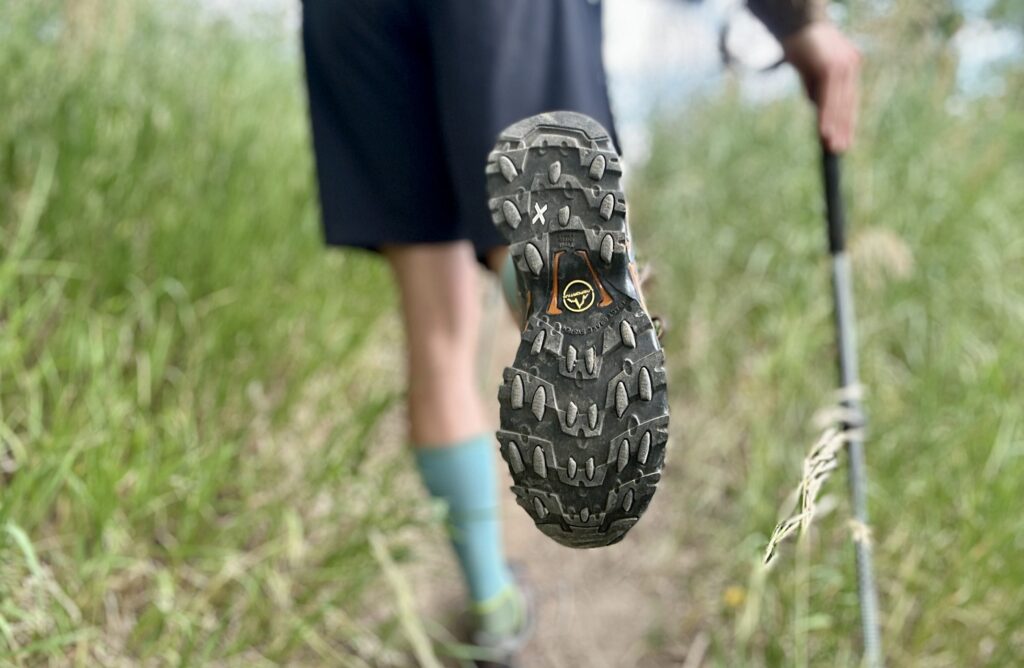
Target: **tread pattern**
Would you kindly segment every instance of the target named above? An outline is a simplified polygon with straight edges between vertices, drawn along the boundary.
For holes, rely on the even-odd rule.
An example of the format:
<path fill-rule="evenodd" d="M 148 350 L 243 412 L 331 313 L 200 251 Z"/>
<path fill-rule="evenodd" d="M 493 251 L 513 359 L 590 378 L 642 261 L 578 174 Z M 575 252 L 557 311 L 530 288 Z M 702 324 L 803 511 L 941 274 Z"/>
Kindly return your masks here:
<path fill-rule="evenodd" d="M 530 117 L 504 130 L 486 165 L 493 222 L 508 240 L 520 281 L 528 288 L 530 309 L 514 364 L 505 369 L 498 394 L 501 410 L 500 451 L 514 479 L 513 493 L 541 531 L 563 545 L 581 548 L 608 545 L 620 541 L 648 507 L 661 475 L 668 435 L 668 409 L 664 357 L 630 269 L 629 237 L 624 196 L 620 186 L 622 166 L 606 131 L 594 120 L 573 112 L 558 112 Z"/>

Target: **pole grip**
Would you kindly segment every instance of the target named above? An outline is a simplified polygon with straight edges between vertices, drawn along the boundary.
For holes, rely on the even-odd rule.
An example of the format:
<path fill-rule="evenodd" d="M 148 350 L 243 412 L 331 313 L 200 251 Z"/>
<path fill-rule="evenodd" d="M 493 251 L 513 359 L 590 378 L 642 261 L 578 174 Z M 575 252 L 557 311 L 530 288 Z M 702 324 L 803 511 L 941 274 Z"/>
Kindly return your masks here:
<path fill-rule="evenodd" d="M 839 155 L 823 147 L 823 168 L 826 202 L 826 213 L 828 225 L 829 251 L 833 256 L 845 250 L 845 215 L 841 191 L 841 163 Z"/>

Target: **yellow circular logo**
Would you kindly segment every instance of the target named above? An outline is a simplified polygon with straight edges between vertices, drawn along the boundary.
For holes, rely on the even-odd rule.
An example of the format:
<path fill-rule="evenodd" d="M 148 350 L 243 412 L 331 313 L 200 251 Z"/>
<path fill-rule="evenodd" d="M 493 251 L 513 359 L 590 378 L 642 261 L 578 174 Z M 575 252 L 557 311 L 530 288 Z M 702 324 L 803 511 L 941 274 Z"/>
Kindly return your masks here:
<path fill-rule="evenodd" d="M 595 300 L 595 292 L 592 286 L 588 282 L 581 280 L 573 280 L 567 284 L 562 294 L 562 299 L 565 306 L 571 311 L 579 313 L 585 311 L 591 307 Z"/>

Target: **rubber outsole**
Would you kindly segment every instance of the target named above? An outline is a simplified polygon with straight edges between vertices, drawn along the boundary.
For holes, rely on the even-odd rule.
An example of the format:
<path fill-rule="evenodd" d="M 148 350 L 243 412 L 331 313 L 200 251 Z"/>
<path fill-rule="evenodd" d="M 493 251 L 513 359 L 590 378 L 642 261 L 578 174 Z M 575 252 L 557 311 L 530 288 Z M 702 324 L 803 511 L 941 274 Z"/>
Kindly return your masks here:
<path fill-rule="evenodd" d="M 545 534 L 565 546 L 584 548 L 609 545 L 620 541 L 648 507 L 661 476 L 668 433 L 668 408 L 664 359 L 652 322 L 643 305 L 631 260 L 625 199 L 620 186 L 621 163 L 606 130 L 592 118 L 573 112 L 553 112 L 528 118 L 507 128 L 500 136 L 486 168 L 493 221 L 509 242 L 510 252 L 527 299 L 527 318 L 513 366 L 505 369 L 499 392 L 501 430 L 497 434 L 500 450 L 512 474 L 516 499 Z"/>

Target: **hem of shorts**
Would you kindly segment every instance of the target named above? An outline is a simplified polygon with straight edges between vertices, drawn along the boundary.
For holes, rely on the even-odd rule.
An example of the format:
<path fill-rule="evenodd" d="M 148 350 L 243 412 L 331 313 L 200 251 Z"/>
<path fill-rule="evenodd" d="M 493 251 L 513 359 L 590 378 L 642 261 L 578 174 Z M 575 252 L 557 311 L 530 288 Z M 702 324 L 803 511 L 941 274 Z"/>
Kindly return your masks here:
<path fill-rule="evenodd" d="M 380 255 L 386 246 L 430 245 L 466 241 L 472 244 L 478 262 L 486 269 L 491 269 L 487 262 L 489 253 L 508 244 L 496 243 L 491 240 L 477 240 L 466 237 L 419 239 L 401 239 L 377 241 L 369 241 L 348 239 L 326 236 L 322 239 L 326 246 L 333 249 L 341 249 L 350 248 Z"/>

